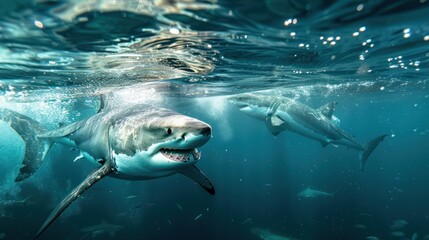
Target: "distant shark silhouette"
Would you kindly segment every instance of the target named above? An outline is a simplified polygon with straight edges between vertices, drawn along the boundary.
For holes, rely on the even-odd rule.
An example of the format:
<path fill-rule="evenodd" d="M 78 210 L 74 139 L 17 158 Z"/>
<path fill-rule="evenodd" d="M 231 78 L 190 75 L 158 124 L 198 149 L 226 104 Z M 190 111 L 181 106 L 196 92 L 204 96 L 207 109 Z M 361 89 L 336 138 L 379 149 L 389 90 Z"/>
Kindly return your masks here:
<path fill-rule="evenodd" d="M 32 175 L 39 167 L 53 143 L 59 143 L 68 145 L 81 151 L 82 155 L 93 163 L 99 169 L 90 175 L 67 196 L 51 214 L 37 233 L 36 238 L 40 236 L 65 209 L 86 190 L 99 180 L 108 175 L 117 178 L 132 180 L 143 180 L 168 176 L 176 173 L 180 173 L 192 179 L 201 185 L 210 195 L 215 193 L 214 187 L 207 178 L 195 165 L 201 156 L 197 148 L 203 146 L 211 137 L 211 126 L 197 119 L 189 117 L 167 109 L 152 107 L 148 105 L 129 105 L 113 108 L 107 103 L 103 96 L 99 112 L 93 116 L 86 119 L 49 132 L 44 126 L 32 119 L 9 109 L 0 109 L 0 119 L 8 123 L 21 136 L 25 143 L 25 151 L 23 163 L 16 181 L 21 181 Z"/>
<path fill-rule="evenodd" d="M 381 141 L 388 135 L 386 134 L 377 137 L 365 144 L 358 143 L 351 135 L 347 133 L 338 126 L 338 120 L 333 115 L 336 103 L 329 103 L 323 106 L 318 109 L 314 109 L 290 98 L 252 94 L 240 94 L 235 96 L 229 97 L 229 100 L 237 106 L 242 111 L 249 115 L 265 122 L 267 127 L 272 134 L 276 136 L 283 131 L 288 130 L 309 138 L 319 141 L 324 148 L 329 144 L 338 145 L 342 145 L 356 149 L 360 151 L 361 172 L 363 171 L 367 160 L 370 155 Z"/>
<path fill-rule="evenodd" d="M 110 234 L 111 237 L 114 237 L 117 231 L 118 231 L 124 228 L 124 227 L 120 225 L 116 225 L 108 223 L 103 219 L 102 219 L 100 223 L 96 225 L 91 226 L 84 228 L 80 229 L 82 230 L 80 231 L 86 234 L 80 239 L 83 239 L 90 235 L 93 238 L 103 234 L 106 233 Z"/>
<path fill-rule="evenodd" d="M 268 230 L 260 228 L 255 227 L 251 229 L 251 232 L 256 235 L 261 239 L 266 240 L 297 240 L 296 238 L 283 236 L 276 234 L 272 233 Z"/>
<path fill-rule="evenodd" d="M 25 207 L 26 206 L 34 205 L 37 203 L 28 199 L 32 198 L 31 197 L 31 195 L 25 198 L 20 200 L 18 199 L 11 199 L 0 201 L 0 206 L 4 207 L 13 206 Z"/>
<path fill-rule="evenodd" d="M 312 198 L 329 197 L 333 197 L 338 191 L 338 190 L 332 193 L 330 193 L 314 189 L 313 189 L 309 187 L 304 190 L 298 193 L 297 196 L 300 198 Z"/>

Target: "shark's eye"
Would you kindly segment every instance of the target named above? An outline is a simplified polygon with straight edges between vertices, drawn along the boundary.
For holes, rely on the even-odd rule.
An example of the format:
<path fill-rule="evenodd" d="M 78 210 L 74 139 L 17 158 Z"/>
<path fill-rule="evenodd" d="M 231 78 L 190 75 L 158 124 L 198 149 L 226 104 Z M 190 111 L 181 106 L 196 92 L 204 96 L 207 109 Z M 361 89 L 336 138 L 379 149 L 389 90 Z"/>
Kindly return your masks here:
<path fill-rule="evenodd" d="M 172 132 L 172 129 L 171 128 L 167 128 L 167 133 L 169 136 Z"/>

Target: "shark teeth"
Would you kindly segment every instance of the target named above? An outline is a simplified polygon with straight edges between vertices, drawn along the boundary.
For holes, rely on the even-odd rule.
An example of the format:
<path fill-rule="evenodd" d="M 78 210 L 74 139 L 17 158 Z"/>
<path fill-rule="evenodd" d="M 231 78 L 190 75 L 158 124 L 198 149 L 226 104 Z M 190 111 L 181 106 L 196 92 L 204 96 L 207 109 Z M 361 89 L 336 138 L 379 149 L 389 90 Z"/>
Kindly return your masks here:
<path fill-rule="evenodd" d="M 167 158 L 174 161 L 184 162 L 188 162 L 190 159 L 191 154 L 193 156 L 195 160 L 199 160 L 201 156 L 200 151 L 199 153 L 197 149 L 190 150 L 188 149 L 173 149 L 164 148 L 160 149 L 160 152 Z"/>
<path fill-rule="evenodd" d="M 200 152 L 195 148 L 192 153 L 193 156 L 195 160 L 199 160 L 201 157 L 201 152 Z"/>

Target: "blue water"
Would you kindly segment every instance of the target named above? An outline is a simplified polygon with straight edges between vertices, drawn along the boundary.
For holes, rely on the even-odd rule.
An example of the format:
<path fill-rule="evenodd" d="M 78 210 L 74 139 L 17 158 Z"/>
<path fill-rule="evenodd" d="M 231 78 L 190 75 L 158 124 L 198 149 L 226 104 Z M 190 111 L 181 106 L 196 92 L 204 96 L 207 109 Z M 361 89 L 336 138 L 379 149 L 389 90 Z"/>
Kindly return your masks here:
<path fill-rule="evenodd" d="M 0 107 L 12 109 L 28 116 L 52 130 L 96 114 L 99 104 L 99 95 L 108 94 L 119 104 L 145 103 L 174 110 L 209 123 L 213 127 L 212 139 L 201 148 L 202 158 L 197 165 L 208 177 L 216 188 L 216 195 L 211 196 L 189 179 L 178 175 L 146 181 L 129 181 L 106 177 L 87 191 L 66 210 L 43 235 L 41 239 L 284 239 L 358 239 L 429 239 L 428 175 L 429 165 L 429 92 L 427 88 L 429 72 L 429 3 L 424 0 L 402 1 L 321 1 L 273 0 L 201 1 L 185 0 L 171 1 L 85 0 L 53 1 L 18 0 L 0 2 Z M 56 143 L 38 171 L 31 177 L 19 183 L 14 182 L 24 154 L 24 143 L 17 133 L 4 122 L 0 121 L 0 239 L 32 239 L 49 214 L 67 194 L 95 169 L 86 159 L 74 161 L 80 152 Z M 357 151 L 343 146 L 321 146 L 318 142 L 287 131 L 274 138 L 263 123 L 239 111 L 226 97 L 236 94 L 255 91 L 293 98 L 314 108 L 333 101 L 339 102 L 334 115 L 341 120 L 341 127 L 362 143 L 382 134 L 389 134 L 369 158 L 365 171 L 361 172 Z M 331 197 L 303 199 L 296 195 L 307 187 L 335 194 Z M 88 227 L 99 224 L 103 219 L 119 228 L 111 233 L 105 229 L 85 231 Z M 395 227 L 395 221 L 403 223 Z"/>

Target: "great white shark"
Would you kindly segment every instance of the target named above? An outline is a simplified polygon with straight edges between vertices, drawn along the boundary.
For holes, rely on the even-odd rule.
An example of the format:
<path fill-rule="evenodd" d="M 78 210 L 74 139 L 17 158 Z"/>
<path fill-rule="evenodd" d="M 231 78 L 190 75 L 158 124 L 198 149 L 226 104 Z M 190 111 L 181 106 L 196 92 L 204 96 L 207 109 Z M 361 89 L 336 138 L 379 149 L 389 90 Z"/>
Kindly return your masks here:
<path fill-rule="evenodd" d="M 288 237 L 280 235 L 273 233 L 269 230 L 256 227 L 252 227 L 254 228 L 251 228 L 251 232 L 256 235 L 261 239 L 266 240 L 297 240 L 296 238 L 292 237 Z"/>
<path fill-rule="evenodd" d="M 28 117 L 9 109 L 0 109 L 0 119 L 9 124 L 21 137 L 25 143 L 25 152 L 22 166 L 15 181 L 21 181 L 32 175 L 40 166 L 47 154 L 53 143 L 58 143 L 68 145 L 81 151 L 82 155 L 94 164 L 98 169 L 91 174 L 64 199 L 51 214 L 41 227 L 34 238 L 38 238 L 69 205 L 96 182 L 106 176 L 131 180 L 143 180 L 163 177 L 179 173 L 191 178 L 203 187 L 210 194 L 215 194 L 214 187 L 208 179 L 195 165 L 200 159 L 201 155 L 197 148 L 202 146 L 210 140 L 212 131 L 211 126 L 197 119 L 163 108 L 157 108 L 144 104 L 112 108 L 103 98 L 100 110 L 97 114 L 85 119 L 49 132 L 43 125 Z"/>
<path fill-rule="evenodd" d="M 117 231 L 119 231 L 125 227 L 122 227 L 124 226 L 111 224 L 102 219 L 100 223 L 96 225 L 91 226 L 80 229 L 84 234 L 84 235 L 81 239 L 81 240 L 85 238 L 90 235 L 92 236 L 92 238 L 102 235 L 105 233 L 109 233 L 111 237 L 114 237 Z"/>
<path fill-rule="evenodd" d="M 354 137 L 343 130 L 339 127 L 338 120 L 333 114 L 336 106 L 335 102 L 326 104 L 317 109 L 312 108 L 293 99 L 283 97 L 263 95 L 259 94 L 247 93 L 229 97 L 229 101 L 236 105 L 243 112 L 251 116 L 264 121 L 269 131 L 276 136 L 283 131 L 288 130 L 309 138 L 319 141 L 324 148 L 329 144 L 336 145 L 343 145 L 360 151 L 361 172 L 363 171 L 367 160 L 370 155 L 381 141 L 388 135 L 384 133 L 365 144 L 359 143 Z"/>
<path fill-rule="evenodd" d="M 332 197 L 335 195 L 338 190 L 332 193 L 329 193 L 324 191 L 313 189 L 309 187 L 305 189 L 297 194 L 297 197 L 302 198 L 313 198 L 328 197 Z"/>

